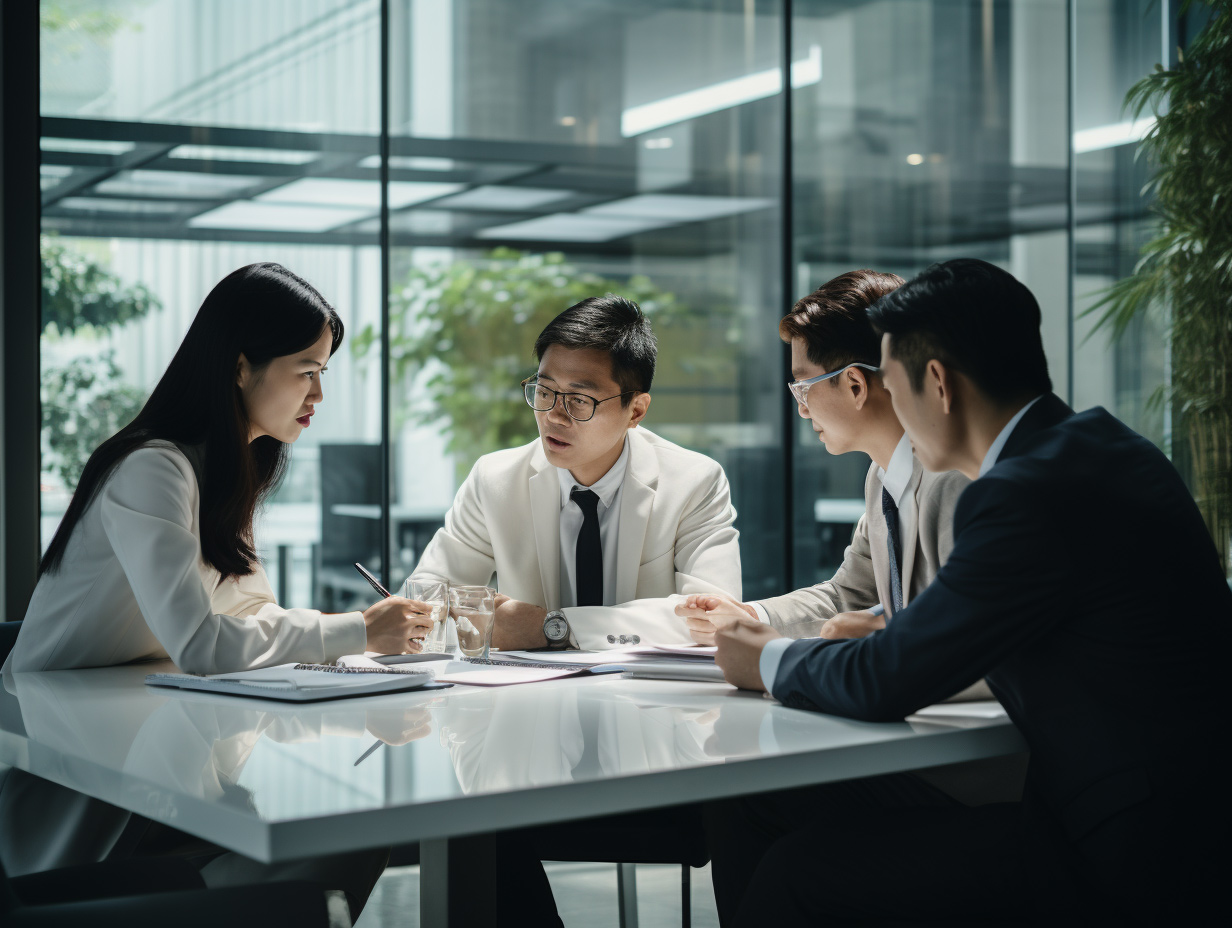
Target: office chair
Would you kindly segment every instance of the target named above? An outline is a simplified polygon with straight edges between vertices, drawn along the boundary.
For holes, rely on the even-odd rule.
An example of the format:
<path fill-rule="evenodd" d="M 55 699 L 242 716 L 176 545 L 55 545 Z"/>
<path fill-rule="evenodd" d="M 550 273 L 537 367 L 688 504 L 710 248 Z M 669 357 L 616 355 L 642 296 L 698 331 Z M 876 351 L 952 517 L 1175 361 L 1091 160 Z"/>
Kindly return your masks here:
<path fill-rule="evenodd" d="M 21 621 L 7 621 L 5 622 L 0 622 L 0 665 L 5 661 L 14 646 L 21 626 Z"/>
<path fill-rule="evenodd" d="M 9 878 L 0 864 L 0 922 L 9 928 L 69 928 L 75 926 L 141 928 L 174 925 L 178 928 L 214 928 L 222 923 L 231 928 L 267 928 L 271 925 L 329 926 L 325 894 L 314 883 L 292 882 L 208 889 L 193 866 L 174 858 L 149 858 L 87 865 Z"/>

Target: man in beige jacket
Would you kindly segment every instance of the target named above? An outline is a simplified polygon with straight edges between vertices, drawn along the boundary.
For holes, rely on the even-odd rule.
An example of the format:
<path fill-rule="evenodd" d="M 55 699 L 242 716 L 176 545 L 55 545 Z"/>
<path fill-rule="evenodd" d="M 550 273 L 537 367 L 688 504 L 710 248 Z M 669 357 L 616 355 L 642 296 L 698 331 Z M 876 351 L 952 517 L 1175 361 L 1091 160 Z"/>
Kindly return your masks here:
<path fill-rule="evenodd" d="M 799 415 L 808 420 L 831 455 L 863 450 L 873 459 L 865 483 L 866 512 L 860 519 L 838 572 L 826 582 L 755 603 L 740 603 L 729 597 L 690 596 L 676 611 L 687 619 L 693 639 L 704 644 L 713 643 L 715 623 L 743 613 L 763 620 L 787 637 L 857 638 L 879 629 L 929 584 L 950 553 L 953 510 L 969 480 L 959 472 L 933 473 L 922 470 L 877 373 L 881 345 L 866 315 L 869 305 L 904 282 L 898 276 L 865 269 L 844 273 L 799 301 L 779 325 L 780 336 L 791 345 L 793 382 L 789 386 L 797 402 Z"/>

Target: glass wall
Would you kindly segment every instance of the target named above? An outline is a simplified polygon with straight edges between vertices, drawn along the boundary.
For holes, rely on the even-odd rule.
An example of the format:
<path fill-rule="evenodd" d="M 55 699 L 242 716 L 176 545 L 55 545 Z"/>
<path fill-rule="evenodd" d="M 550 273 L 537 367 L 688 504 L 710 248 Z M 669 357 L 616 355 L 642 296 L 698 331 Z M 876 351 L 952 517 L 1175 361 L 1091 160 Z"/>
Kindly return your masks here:
<path fill-rule="evenodd" d="M 1083 408 L 1100 403 L 1162 442 L 1167 418 L 1146 401 L 1166 372 L 1158 335 L 1135 329 L 1110 348 L 1080 315 L 1096 289 L 1128 271 L 1145 226 L 1131 146 L 1142 127 L 1120 126 L 1123 91 L 1162 57 L 1166 3 L 1090 1 L 1039 0 L 507 0 L 312 0 L 251 3 L 238 0 L 43 0 L 42 14 L 44 329 L 43 544 L 48 543 L 87 453 L 135 412 L 169 360 L 206 292 L 229 271 L 253 261 L 279 261 L 311 281 L 342 313 L 349 335 L 325 380 L 321 412 L 293 450 L 291 475 L 262 517 L 256 540 L 284 602 L 343 610 L 371 595 L 349 564 L 363 559 L 396 584 L 410 571 L 478 455 L 534 439 L 535 430 L 517 383 L 534 370 L 533 337 L 558 312 L 582 297 L 618 291 L 641 302 L 659 335 L 660 357 L 647 428 L 722 462 L 738 509 L 748 599 L 830 575 L 858 518 L 867 459 L 828 456 L 804 423 L 794 421 L 777 321 L 795 299 L 844 270 L 867 266 L 908 276 L 937 260 L 969 254 L 1001 264 L 1039 296 L 1056 390 Z M 388 132 L 388 214 L 381 213 L 382 125 Z M 382 32 L 388 35 L 386 86 L 382 87 Z"/>

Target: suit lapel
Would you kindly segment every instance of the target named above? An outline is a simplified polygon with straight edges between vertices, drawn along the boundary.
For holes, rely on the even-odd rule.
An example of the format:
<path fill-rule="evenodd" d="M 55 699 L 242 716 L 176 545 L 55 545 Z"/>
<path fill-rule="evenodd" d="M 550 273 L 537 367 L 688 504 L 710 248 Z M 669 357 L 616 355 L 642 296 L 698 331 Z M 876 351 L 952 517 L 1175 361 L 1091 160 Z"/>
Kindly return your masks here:
<path fill-rule="evenodd" d="M 532 461 L 533 474 L 529 481 L 531 510 L 535 546 L 543 591 L 545 608 L 550 611 L 560 608 L 560 482 L 555 470 L 548 462 L 541 446 L 537 445 Z"/>
<path fill-rule="evenodd" d="M 902 537 L 902 551 L 901 580 L 904 608 L 908 603 L 910 598 L 911 580 L 920 526 L 918 495 L 923 475 L 922 465 L 913 455 L 912 476 L 902 495 L 903 505 L 899 507 L 900 515 L 903 509 L 909 505 L 912 509 L 912 517 L 909 523 L 908 530 Z"/>
<path fill-rule="evenodd" d="M 659 475 L 658 459 L 653 449 L 637 428 L 629 431 L 629 459 L 622 487 L 617 545 L 617 604 L 637 599 L 637 590 L 643 546 L 652 511 Z"/>

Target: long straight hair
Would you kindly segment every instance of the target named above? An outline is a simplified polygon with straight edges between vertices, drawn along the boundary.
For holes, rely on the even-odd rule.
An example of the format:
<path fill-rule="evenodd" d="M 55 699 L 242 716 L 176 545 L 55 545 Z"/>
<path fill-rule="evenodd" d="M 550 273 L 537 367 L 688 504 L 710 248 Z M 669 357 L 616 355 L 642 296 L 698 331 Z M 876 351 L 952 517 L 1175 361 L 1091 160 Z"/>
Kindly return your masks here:
<path fill-rule="evenodd" d="M 204 445 L 199 514 L 202 557 L 225 578 L 253 573 L 257 562 L 252 529 L 255 510 L 279 484 L 289 461 L 289 446 L 267 435 L 250 442 L 250 423 L 237 378 L 241 353 L 258 375 L 271 360 L 311 348 L 328 328 L 332 335 L 331 356 L 343 342 L 344 326 L 336 311 L 311 285 L 279 264 L 261 262 L 238 269 L 219 282 L 206 297 L 169 366 L 136 418 L 95 450 L 88 461 L 69 506 L 40 564 L 40 575 L 58 570 L 73 530 L 111 472 L 132 451 L 156 438 L 190 446 Z"/>

